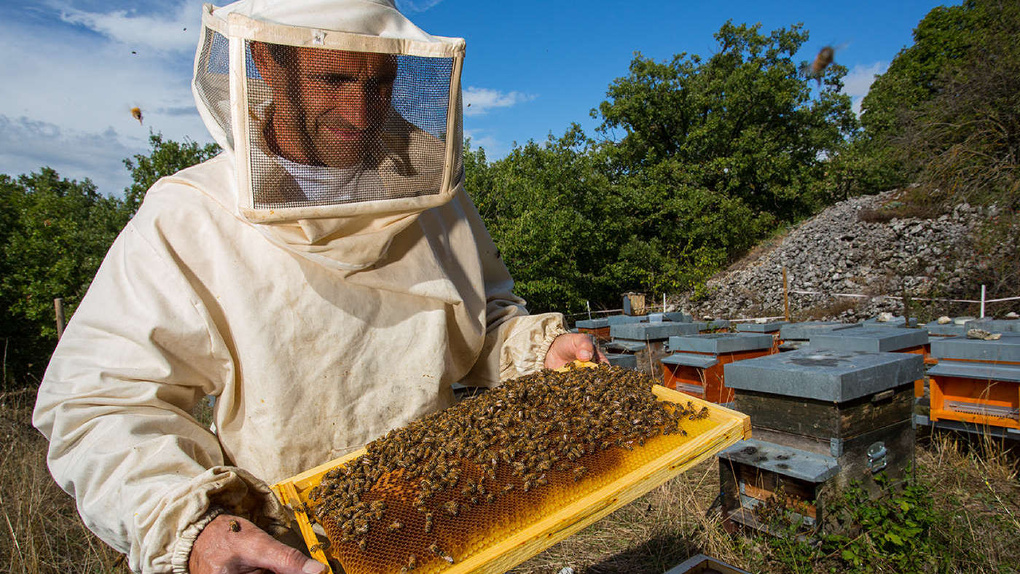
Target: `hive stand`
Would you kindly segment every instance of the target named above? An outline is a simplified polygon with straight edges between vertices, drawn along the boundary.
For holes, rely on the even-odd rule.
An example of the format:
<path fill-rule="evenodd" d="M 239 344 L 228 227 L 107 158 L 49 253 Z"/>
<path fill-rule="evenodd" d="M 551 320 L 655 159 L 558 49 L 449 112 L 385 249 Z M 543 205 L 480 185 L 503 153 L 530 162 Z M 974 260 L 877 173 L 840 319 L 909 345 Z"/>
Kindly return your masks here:
<path fill-rule="evenodd" d="M 724 365 L 738 361 L 765 356 L 773 353 L 773 338 L 770 334 L 742 333 L 713 333 L 696 335 L 669 337 L 668 349 L 674 353 L 664 357 L 660 361 L 664 385 L 715 403 L 726 404 L 733 400 L 734 394 L 725 384 Z"/>
<path fill-rule="evenodd" d="M 798 520 L 809 530 L 822 521 L 822 499 L 856 479 L 873 495 L 881 491 L 872 475 L 883 470 L 893 479 L 899 478 L 912 459 L 915 435 L 911 419 L 913 404 L 913 382 L 923 376 L 923 360 L 920 355 L 900 353 L 875 353 L 808 348 L 725 365 L 726 385 L 736 391 L 733 408 L 750 416 L 756 441 L 739 443 L 719 455 L 724 517 L 737 525 L 758 528 L 765 526 L 755 521 L 755 507 L 775 496 L 790 519 Z"/>

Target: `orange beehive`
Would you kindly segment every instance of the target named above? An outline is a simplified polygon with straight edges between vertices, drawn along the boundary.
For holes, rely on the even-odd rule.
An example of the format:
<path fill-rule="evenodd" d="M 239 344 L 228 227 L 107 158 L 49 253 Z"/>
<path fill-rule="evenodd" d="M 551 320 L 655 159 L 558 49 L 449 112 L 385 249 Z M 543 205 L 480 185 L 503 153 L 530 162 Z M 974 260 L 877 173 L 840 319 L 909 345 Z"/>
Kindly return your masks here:
<path fill-rule="evenodd" d="M 730 403 L 734 398 L 733 390 L 725 386 L 724 366 L 734 362 L 774 354 L 774 338 L 768 334 L 734 333 L 715 333 L 701 335 L 670 338 L 669 347 L 677 352 L 661 360 L 664 386 L 719 404 Z"/>

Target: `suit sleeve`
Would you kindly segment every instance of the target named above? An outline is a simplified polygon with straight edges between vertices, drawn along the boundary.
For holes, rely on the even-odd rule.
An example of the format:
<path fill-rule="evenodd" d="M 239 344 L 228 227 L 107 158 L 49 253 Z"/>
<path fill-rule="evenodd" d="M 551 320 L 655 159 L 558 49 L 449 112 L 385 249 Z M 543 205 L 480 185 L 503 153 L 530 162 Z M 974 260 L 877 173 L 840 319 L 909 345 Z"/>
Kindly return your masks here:
<path fill-rule="evenodd" d="M 38 392 L 33 424 L 49 439 L 48 466 L 59 485 L 74 497 L 85 524 L 111 546 L 127 554 L 133 571 L 156 572 L 185 572 L 192 544 L 206 522 L 223 510 L 251 517 L 266 527 L 286 518 L 265 484 L 244 470 L 228 465 L 216 436 L 188 413 L 205 395 L 217 395 L 235 375 L 230 353 L 187 279 L 186 271 L 173 264 L 172 253 L 157 249 L 129 224 L 111 249 L 55 351 Z"/>
<path fill-rule="evenodd" d="M 506 380 L 535 372 L 543 368 L 546 354 L 555 338 L 567 332 L 565 320 L 561 313 L 529 314 L 524 300 L 513 293 L 514 283 L 476 209 L 467 194 L 463 193 L 464 209 L 479 249 L 481 260 L 486 300 L 486 338 L 480 357 L 464 383 L 479 386 L 492 386 Z"/>

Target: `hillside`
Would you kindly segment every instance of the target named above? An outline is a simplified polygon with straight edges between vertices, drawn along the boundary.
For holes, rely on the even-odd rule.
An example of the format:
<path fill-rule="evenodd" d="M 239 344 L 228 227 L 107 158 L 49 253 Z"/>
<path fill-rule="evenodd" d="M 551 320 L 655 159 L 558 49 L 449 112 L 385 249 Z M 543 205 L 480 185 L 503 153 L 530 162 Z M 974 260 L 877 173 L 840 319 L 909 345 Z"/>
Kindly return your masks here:
<path fill-rule="evenodd" d="M 919 300 L 923 298 L 976 299 L 979 295 L 983 259 L 975 257 L 981 223 L 996 214 L 994 209 L 978 208 L 962 203 L 950 212 L 933 216 L 918 216 L 922 211 L 899 201 L 899 189 L 878 194 L 853 198 L 836 204 L 763 244 L 708 282 L 705 296 L 698 299 L 688 296 L 680 300 L 680 306 L 698 316 L 723 317 L 782 316 L 784 310 L 782 272 L 787 269 L 791 318 L 856 320 L 884 312 L 903 313 L 902 301 L 883 297 L 908 295 L 912 299 L 910 314 L 925 317 L 968 312 L 967 306 Z M 1006 304 L 988 311 L 1007 313 Z M 834 296 L 838 294 L 854 294 L 862 297 Z"/>

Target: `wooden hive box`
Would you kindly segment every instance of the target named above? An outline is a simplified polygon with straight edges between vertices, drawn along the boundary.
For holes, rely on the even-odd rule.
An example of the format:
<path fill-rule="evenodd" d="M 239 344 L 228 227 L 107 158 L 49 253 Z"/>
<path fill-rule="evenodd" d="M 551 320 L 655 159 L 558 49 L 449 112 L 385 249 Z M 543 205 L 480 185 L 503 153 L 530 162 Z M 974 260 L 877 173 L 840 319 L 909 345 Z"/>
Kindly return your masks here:
<path fill-rule="evenodd" d="M 734 393 L 725 383 L 724 366 L 733 362 L 755 358 L 772 354 L 774 341 L 771 335 L 752 333 L 712 333 L 698 335 L 669 337 L 669 350 L 674 353 L 660 359 L 664 385 L 718 404 L 726 404 L 733 401 Z"/>

